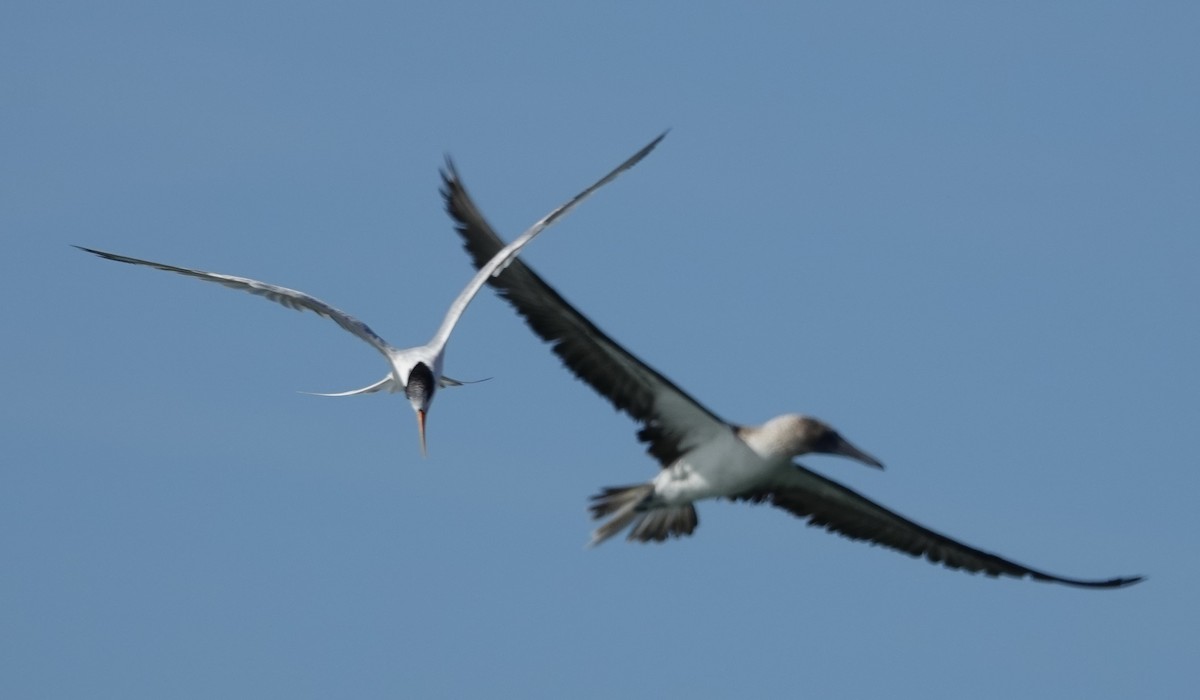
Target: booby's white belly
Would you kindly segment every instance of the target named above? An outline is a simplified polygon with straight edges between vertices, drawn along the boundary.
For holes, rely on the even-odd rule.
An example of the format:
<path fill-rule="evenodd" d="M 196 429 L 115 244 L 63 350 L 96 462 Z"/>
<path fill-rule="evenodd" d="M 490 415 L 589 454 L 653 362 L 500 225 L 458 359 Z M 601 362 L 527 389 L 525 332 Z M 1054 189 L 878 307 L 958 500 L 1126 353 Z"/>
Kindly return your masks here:
<path fill-rule="evenodd" d="M 722 437 L 708 441 L 662 470 L 654 480 L 655 500 L 671 505 L 679 505 L 699 500 L 742 493 L 764 483 L 777 465 L 763 458 L 751 449 L 731 431 Z"/>

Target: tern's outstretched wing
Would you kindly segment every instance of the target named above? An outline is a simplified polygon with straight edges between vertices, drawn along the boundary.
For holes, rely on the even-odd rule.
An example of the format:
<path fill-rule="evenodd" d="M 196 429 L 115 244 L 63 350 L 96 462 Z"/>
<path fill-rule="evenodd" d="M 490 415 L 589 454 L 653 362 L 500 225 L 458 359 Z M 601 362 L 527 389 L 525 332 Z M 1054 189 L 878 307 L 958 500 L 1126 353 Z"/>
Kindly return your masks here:
<path fill-rule="evenodd" d="M 293 310 L 308 310 L 333 321 L 346 330 L 368 343 L 387 356 L 390 346 L 363 322 L 307 294 L 294 290 L 251 279 L 174 266 L 125 256 L 80 246 L 73 246 L 79 249 L 106 259 L 130 264 L 141 265 L 217 283 L 262 297 Z"/>
<path fill-rule="evenodd" d="M 601 187 L 635 165 L 651 152 L 666 135 L 664 132 L 600 179 L 552 211 L 507 245 L 497 249 L 485 262 L 481 262 L 475 275 L 451 305 L 439 329 L 430 343 L 431 347 L 442 348 L 467 306 L 488 279 L 502 270 L 519 254 L 520 250 L 542 231 L 549 227 Z M 448 158 L 446 170 L 456 182 L 458 177 L 453 165 Z M 444 171 L 443 178 L 448 177 Z"/>

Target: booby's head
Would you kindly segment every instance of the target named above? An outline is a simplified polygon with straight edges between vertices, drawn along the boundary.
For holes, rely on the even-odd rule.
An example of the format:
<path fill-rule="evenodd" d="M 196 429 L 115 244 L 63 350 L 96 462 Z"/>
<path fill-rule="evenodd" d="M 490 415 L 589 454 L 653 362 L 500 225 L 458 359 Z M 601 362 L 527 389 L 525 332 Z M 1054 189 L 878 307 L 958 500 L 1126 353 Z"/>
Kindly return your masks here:
<path fill-rule="evenodd" d="M 797 414 L 786 414 L 772 419 L 762 426 L 763 432 L 772 436 L 777 443 L 779 452 L 797 456 L 810 453 L 835 454 L 850 458 L 872 467 L 883 469 L 883 463 L 854 446 L 830 426 L 817 419 Z"/>
<path fill-rule="evenodd" d="M 422 457 L 427 455 L 426 446 L 425 423 L 427 414 L 437 387 L 437 383 L 433 373 L 425 363 L 417 362 L 409 373 L 405 387 L 405 394 L 416 413 Z"/>

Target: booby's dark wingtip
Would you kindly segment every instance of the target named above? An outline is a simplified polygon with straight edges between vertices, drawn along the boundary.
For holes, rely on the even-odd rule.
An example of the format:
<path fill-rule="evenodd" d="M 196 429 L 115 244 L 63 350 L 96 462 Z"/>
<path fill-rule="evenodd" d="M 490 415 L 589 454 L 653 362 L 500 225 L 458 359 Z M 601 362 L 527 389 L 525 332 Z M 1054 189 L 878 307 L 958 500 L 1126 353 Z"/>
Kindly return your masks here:
<path fill-rule="evenodd" d="M 1126 588 L 1143 581 L 1147 578 L 1141 575 L 1125 577 L 1120 577 L 1104 580 L 1090 580 L 1072 579 L 1035 573 L 1033 577 L 1037 580 L 1064 584 L 1076 587 L 1096 589 L 1109 589 Z"/>
<path fill-rule="evenodd" d="M 668 128 L 662 132 L 636 154 L 628 161 L 630 165 L 639 161 L 656 148 L 663 139 L 667 136 L 671 129 Z"/>
<path fill-rule="evenodd" d="M 444 183 L 448 183 L 459 179 L 455 164 L 450 154 L 445 152 L 444 157 L 444 166 L 439 170 Z"/>

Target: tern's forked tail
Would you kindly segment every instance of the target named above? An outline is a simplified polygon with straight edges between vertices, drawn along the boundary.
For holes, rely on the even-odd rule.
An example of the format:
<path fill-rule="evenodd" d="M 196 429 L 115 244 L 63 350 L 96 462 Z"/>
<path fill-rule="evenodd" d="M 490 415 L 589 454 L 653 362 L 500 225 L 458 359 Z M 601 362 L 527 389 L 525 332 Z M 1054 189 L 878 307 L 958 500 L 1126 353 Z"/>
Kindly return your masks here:
<path fill-rule="evenodd" d="M 400 385 L 394 381 L 393 376 L 390 372 L 388 375 L 381 380 L 363 388 L 341 392 L 332 393 L 312 392 L 300 392 L 308 395 L 328 397 L 342 397 L 366 394 L 377 392 L 382 390 L 386 390 L 390 392 L 395 392 Z"/>

